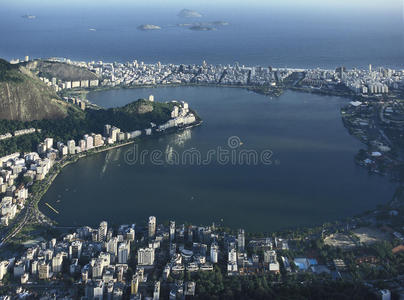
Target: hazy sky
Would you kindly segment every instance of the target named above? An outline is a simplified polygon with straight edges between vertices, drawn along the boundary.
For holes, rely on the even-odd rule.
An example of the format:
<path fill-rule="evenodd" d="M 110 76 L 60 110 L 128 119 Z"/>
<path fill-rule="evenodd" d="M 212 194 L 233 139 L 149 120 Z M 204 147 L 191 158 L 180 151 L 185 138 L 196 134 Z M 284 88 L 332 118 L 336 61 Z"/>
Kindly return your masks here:
<path fill-rule="evenodd" d="M 228 5 L 229 7 L 242 6 L 264 6 L 295 7 L 302 8 L 306 7 L 317 8 L 326 8 L 359 9 L 363 10 L 372 9 L 384 11 L 384 10 L 399 9 L 403 6 L 403 0 L 146 0 L 88 0 L 84 1 L 80 0 L 71 0 L 67 1 L 61 0 L 56 1 L 54 0 L 0 0 L 1 5 L 24 6 L 46 5 L 57 6 L 72 5 L 93 6 L 95 5 L 100 6 L 109 5 L 107 6 L 126 5 L 141 5 L 150 6 L 154 5 L 171 6 L 195 7 L 202 6 L 217 6 Z"/>
<path fill-rule="evenodd" d="M 288 16 L 288 14 L 292 15 L 301 16 L 309 15 L 322 18 L 341 16 L 342 19 L 349 16 L 360 18 L 374 18 L 376 23 L 385 20 L 390 22 L 392 17 L 396 23 L 402 22 L 403 18 L 403 6 L 404 0 L 84 0 L 17 0 L 0 0 L 0 16 L 3 9 L 5 12 L 13 10 L 25 13 L 40 15 L 48 10 L 57 10 L 59 9 L 78 13 L 86 11 L 90 12 L 106 10 L 112 11 L 125 8 L 129 11 L 132 9 L 142 9 L 142 8 L 162 10 L 166 9 L 177 10 L 184 8 L 195 9 L 203 13 L 212 12 L 225 15 L 235 13 L 255 13 L 262 14 L 269 13 Z"/>

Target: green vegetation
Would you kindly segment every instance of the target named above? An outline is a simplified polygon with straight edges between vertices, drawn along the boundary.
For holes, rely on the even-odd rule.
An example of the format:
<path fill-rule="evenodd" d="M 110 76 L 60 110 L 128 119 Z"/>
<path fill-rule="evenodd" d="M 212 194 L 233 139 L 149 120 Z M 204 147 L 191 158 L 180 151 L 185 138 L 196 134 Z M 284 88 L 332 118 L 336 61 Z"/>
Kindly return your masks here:
<path fill-rule="evenodd" d="M 105 124 L 110 124 L 118 127 L 125 131 L 131 131 L 150 127 L 150 122 L 157 124 L 163 123 L 169 120 L 172 109 L 174 105 L 173 103 L 167 103 L 151 102 L 140 98 L 139 100 L 128 104 L 120 108 L 113 108 L 105 110 L 89 110 L 87 113 L 86 122 L 88 122 L 90 127 L 99 132 L 102 132 L 103 126 Z"/>
<path fill-rule="evenodd" d="M 219 268 L 215 268 L 214 272 L 199 272 L 190 276 L 192 280 L 196 280 L 196 295 L 195 299 L 326 299 L 375 299 L 375 296 L 370 293 L 368 289 L 360 283 L 352 282 L 326 280 L 309 274 L 301 274 L 300 278 L 291 278 L 284 283 L 280 284 L 276 275 L 265 274 L 261 275 L 243 276 L 223 276 Z M 304 284 L 295 279 L 305 280 Z"/>
<path fill-rule="evenodd" d="M 12 81 L 17 82 L 22 80 L 20 73 L 18 71 L 18 67 L 14 65 L 12 65 L 6 61 L 2 59 L 0 59 L 0 82 L 3 81 Z"/>
<path fill-rule="evenodd" d="M 57 141 L 61 141 L 65 142 L 70 139 L 79 140 L 85 133 L 102 133 L 105 124 L 110 124 L 120 128 L 124 131 L 130 131 L 142 129 L 150 127 L 150 122 L 158 124 L 164 123 L 169 119 L 174 103 L 167 103 L 151 102 L 141 99 L 119 108 L 94 110 L 90 109 L 84 112 L 74 107 L 69 107 L 67 117 L 61 120 L 55 120 L 47 119 L 27 122 L 7 120 L 0 120 L 0 134 L 26 128 L 36 128 L 41 129 L 40 133 L 29 134 L 0 141 L 0 157 L 18 151 L 23 151 L 23 152 L 36 150 L 37 145 L 46 137 L 52 137 Z"/>

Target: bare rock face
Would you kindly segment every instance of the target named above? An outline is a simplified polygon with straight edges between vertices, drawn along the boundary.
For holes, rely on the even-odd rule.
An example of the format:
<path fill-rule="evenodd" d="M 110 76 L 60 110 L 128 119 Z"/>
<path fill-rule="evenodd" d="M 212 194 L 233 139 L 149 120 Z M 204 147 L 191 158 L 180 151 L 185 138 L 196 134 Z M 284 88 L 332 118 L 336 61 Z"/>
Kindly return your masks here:
<path fill-rule="evenodd" d="M 0 59 L 0 119 L 27 121 L 46 119 L 57 119 L 64 118 L 67 114 L 67 107 L 62 101 L 58 100 L 56 93 L 31 73 L 30 71 L 23 67 L 9 64 L 7 61 Z"/>
<path fill-rule="evenodd" d="M 43 60 L 35 60 L 22 64 L 32 72 L 42 77 L 48 78 L 49 80 L 54 77 L 63 81 L 91 80 L 98 79 L 97 75 L 89 70 L 85 68 L 65 63 L 53 61 Z"/>
<path fill-rule="evenodd" d="M 143 114 L 148 113 L 153 111 L 153 106 L 152 104 L 142 103 L 139 106 L 138 104 L 137 111 L 139 114 Z"/>

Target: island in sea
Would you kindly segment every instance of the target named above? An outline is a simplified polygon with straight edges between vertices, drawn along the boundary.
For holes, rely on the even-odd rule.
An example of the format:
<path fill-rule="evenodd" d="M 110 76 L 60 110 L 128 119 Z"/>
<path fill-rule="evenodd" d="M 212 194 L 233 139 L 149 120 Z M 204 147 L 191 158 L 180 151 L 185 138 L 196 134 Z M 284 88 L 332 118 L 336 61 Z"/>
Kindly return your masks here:
<path fill-rule="evenodd" d="M 184 18 L 201 18 L 202 16 L 202 14 L 194 10 L 186 9 L 182 9 L 178 14 L 179 17 Z"/>
<path fill-rule="evenodd" d="M 230 25 L 228 24 L 230 23 L 223 21 L 216 21 L 212 22 L 204 22 L 184 23 L 180 23 L 175 26 L 180 27 L 186 27 L 191 30 L 198 31 L 214 31 L 221 27 Z"/>
<path fill-rule="evenodd" d="M 143 24 L 136 27 L 140 30 L 145 31 L 157 30 L 161 30 L 161 27 L 157 25 L 149 24 Z"/>
<path fill-rule="evenodd" d="M 217 30 L 216 28 L 207 26 L 195 25 L 197 26 L 192 26 L 188 29 L 195 31 L 213 31 Z"/>

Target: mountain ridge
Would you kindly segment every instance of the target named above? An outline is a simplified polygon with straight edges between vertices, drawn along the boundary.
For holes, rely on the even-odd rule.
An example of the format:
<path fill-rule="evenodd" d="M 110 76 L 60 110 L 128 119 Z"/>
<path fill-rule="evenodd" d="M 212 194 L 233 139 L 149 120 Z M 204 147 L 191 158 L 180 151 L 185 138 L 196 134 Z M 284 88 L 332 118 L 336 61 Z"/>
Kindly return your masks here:
<path fill-rule="evenodd" d="M 67 105 L 61 101 L 55 92 L 24 67 L 19 65 L 13 65 L 0 58 L 0 119 L 27 121 L 46 119 L 57 119 L 64 118 L 67 114 Z"/>

